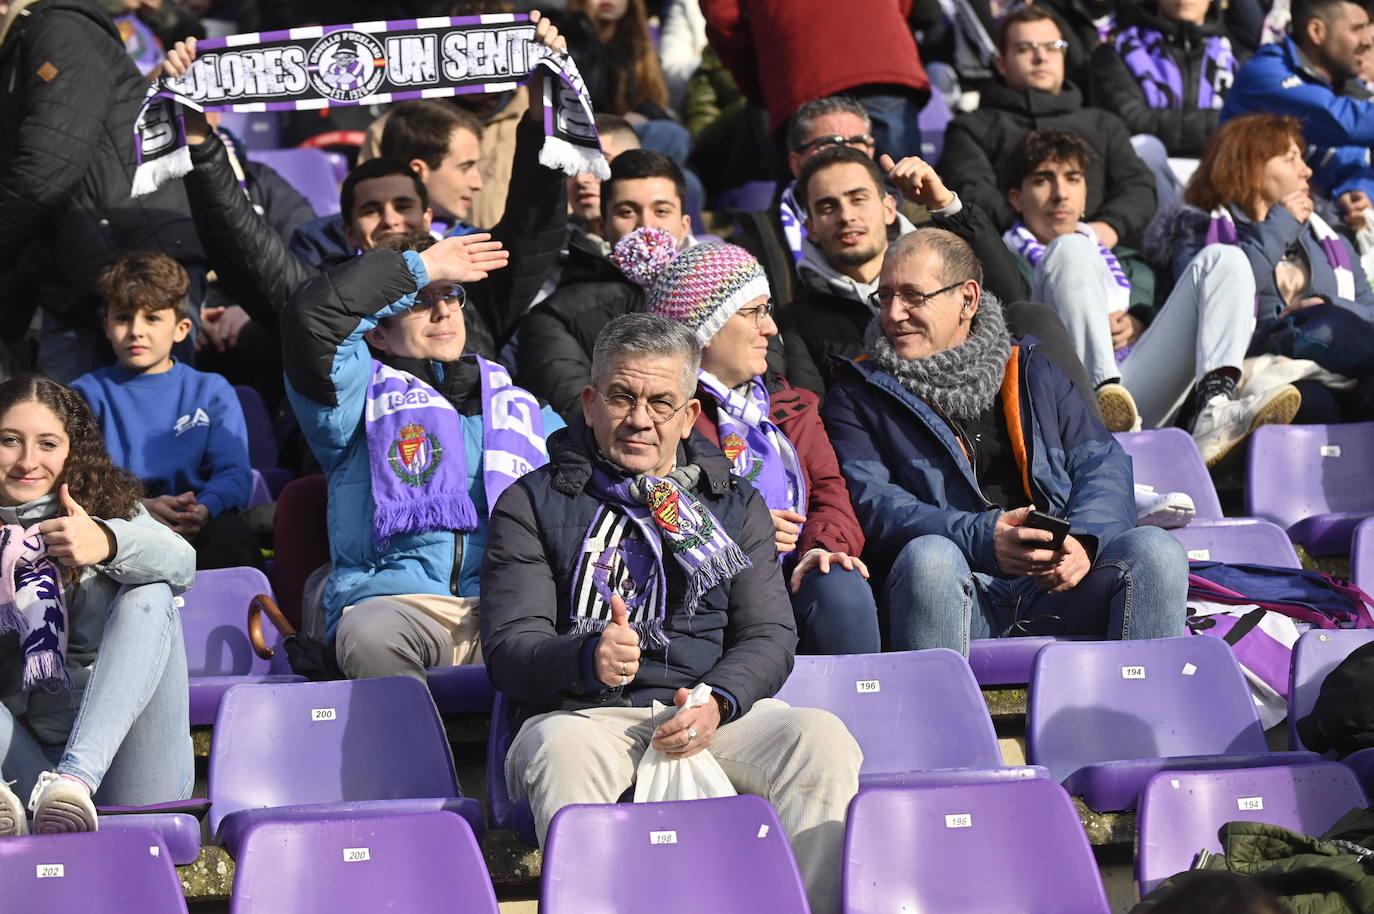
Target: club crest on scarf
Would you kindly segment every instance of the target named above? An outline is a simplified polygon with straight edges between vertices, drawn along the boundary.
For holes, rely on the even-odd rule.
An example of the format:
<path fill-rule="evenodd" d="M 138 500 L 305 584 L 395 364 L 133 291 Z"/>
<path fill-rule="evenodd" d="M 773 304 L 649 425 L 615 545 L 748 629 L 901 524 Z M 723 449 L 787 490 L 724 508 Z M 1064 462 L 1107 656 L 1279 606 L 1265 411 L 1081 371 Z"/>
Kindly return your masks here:
<path fill-rule="evenodd" d="M 701 547 L 713 536 L 715 527 L 709 512 L 700 512 L 688 501 L 680 498 L 680 488 L 665 480 L 659 480 L 647 488 L 646 503 L 655 522 L 660 528 L 677 536 L 666 543 L 671 552 L 677 552 Z"/>
<path fill-rule="evenodd" d="M 352 30 L 343 30 L 324 36 L 309 52 L 307 65 L 312 85 L 322 95 L 338 101 L 354 101 L 374 93 L 384 77 L 385 54 L 380 44 L 367 34 Z"/>
<path fill-rule="evenodd" d="M 763 468 L 763 461 L 751 453 L 743 437 L 736 433 L 729 433 L 721 439 L 721 448 L 734 467 L 736 475 L 751 482 L 756 480 Z"/>
<path fill-rule="evenodd" d="M 397 437 L 393 442 L 388 454 L 388 463 L 395 474 L 406 484 L 420 488 L 427 483 L 442 462 L 444 451 L 436 436 L 419 423 L 412 423 L 402 427 Z"/>

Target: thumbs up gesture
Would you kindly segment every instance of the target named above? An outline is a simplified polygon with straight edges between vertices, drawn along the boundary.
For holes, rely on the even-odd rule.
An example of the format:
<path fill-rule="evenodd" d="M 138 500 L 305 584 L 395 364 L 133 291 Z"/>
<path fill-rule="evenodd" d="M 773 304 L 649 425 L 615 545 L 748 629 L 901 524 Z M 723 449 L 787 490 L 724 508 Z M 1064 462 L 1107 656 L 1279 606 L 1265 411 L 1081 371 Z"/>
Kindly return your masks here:
<path fill-rule="evenodd" d="M 630 627 L 627 607 L 620 595 L 613 595 L 610 602 L 612 614 L 611 622 L 603 630 L 595 652 L 595 667 L 597 679 L 609 687 L 623 687 L 633 681 L 639 667 L 640 650 L 639 646 L 640 636 Z"/>
<path fill-rule="evenodd" d="M 95 564 L 105 561 L 115 553 L 115 543 L 113 535 L 89 516 L 83 507 L 72 498 L 66 483 L 60 489 L 60 500 L 67 516 L 50 519 L 38 525 L 39 532 L 43 535 L 49 556 L 66 566 L 77 567 Z"/>

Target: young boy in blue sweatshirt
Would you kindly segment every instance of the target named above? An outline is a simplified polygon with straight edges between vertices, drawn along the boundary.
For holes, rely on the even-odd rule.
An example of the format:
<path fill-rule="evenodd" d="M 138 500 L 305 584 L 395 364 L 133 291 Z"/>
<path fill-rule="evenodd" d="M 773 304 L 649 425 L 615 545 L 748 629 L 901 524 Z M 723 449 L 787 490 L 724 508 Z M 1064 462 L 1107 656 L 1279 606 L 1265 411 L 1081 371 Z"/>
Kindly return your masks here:
<path fill-rule="evenodd" d="M 171 357 L 172 346 L 186 338 L 192 326 L 187 311 L 189 281 L 185 270 L 165 253 L 136 251 L 121 258 L 103 272 L 97 287 L 105 308 L 104 331 L 114 350 L 118 363 L 80 376 L 72 385 L 85 396 L 102 428 L 112 460 L 141 478 L 146 489 L 145 505 L 153 517 L 190 540 L 196 549 L 199 569 L 263 564 L 249 524 L 238 513 L 247 503 L 252 483 L 244 416 L 234 390 L 222 376 L 194 370 Z"/>

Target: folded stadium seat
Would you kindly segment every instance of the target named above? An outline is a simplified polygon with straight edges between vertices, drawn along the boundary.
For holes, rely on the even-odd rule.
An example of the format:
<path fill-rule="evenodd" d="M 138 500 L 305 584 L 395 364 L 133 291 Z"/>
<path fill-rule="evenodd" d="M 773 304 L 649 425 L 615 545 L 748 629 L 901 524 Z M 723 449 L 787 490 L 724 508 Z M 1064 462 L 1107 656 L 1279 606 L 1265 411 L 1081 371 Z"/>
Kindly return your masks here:
<path fill-rule="evenodd" d="M 992 720 L 968 663 L 957 652 L 944 648 L 918 651 L 826 656 L 797 655 L 793 671 L 776 697 L 794 707 L 820 708 L 840 717 L 865 754 L 860 774 L 861 785 L 959 782 L 1048 776 L 1044 769 L 1004 766 Z"/>
<path fill-rule="evenodd" d="M 283 488 L 293 477 L 292 471 L 277 466 L 277 455 L 278 447 L 271 418 L 265 403 L 256 389 L 245 385 L 236 385 L 234 389 L 244 415 L 248 438 L 250 466 L 260 473 L 273 499 Z"/>
<path fill-rule="evenodd" d="M 1270 752 L 1249 688 L 1228 644 L 1219 638 L 1189 636 L 1154 640 L 1055 643 L 1045 646 L 1036 657 L 1030 685 L 1027 721 L 1027 753 L 1030 763 L 1047 767 L 1051 777 L 1098 812 L 1132 810 L 1147 779 L 1161 770 L 1237 768 L 1292 764 L 1320 758 L 1311 752 Z"/>
<path fill-rule="evenodd" d="M 221 704 L 209 761 L 209 829 L 235 858 L 245 831 L 256 822 L 322 819 L 449 810 L 465 817 L 479 836 L 484 831 L 480 803 L 462 796 L 443 726 L 424 685 L 404 676 L 381 679 L 240 686 L 229 689 Z"/>
<path fill-rule="evenodd" d="M 271 503 L 272 499 L 271 491 L 266 479 L 261 470 L 253 468 L 249 471 L 251 475 L 250 490 L 247 507 L 251 508 Z"/>
<path fill-rule="evenodd" d="M 256 149 L 251 155 L 251 159 L 272 168 L 295 189 L 305 197 L 318 216 L 327 216 L 339 212 L 339 182 L 334 178 L 336 170 L 323 149 L 297 147 L 284 149 Z"/>
<path fill-rule="evenodd" d="M 1350 571 L 1352 583 L 1367 591 L 1374 589 L 1374 518 L 1361 521 L 1355 528 L 1352 539 L 1350 555 Z"/>
<path fill-rule="evenodd" d="M 167 851 L 171 862 L 177 866 L 193 863 L 198 857 L 201 849 L 201 825 L 197 813 L 203 814 L 208 805 L 205 801 L 193 799 L 147 807 L 98 807 L 98 827 L 100 831 L 129 830 L 133 829 L 151 831 L 159 837 Z M 195 812 L 159 811 L 164 809 L 191 809 Z"/>
<path fill-rule="evenodd" d="M 275 576 L 280 596 L 279 605 L 288 621 L 299 629 L 302 625 L 302 593 L 307 578 L 318 567 L 329 562 L 327 507 L 327 483 L 323 475 L 311 475 L 292 481 L 285 486 L 279 496 L 274 522 Z M 436 667 L 427 671 L 427 679 L 434 701 L 441 713 L 484 712 L 491 710 L 494 692 L 482 663 L 460 667 Z"/>
<path fill-rule="evenodd" d="M 1333 670 L 1354 650 L 1374 640 L 1374 630 L 1323 630 L 1313 629 L 1302 634 L 1294 646 L 1289 685 L 1287 726 L 1290 748 L 1305 749 L 1296 726 L 1296 721 L 1311 713 L 1315 705 L 1323 683 L 1329 673 Z"/>
<path fill-rule="evenodd" d="M 220 126 L 230 130 L 250 150 L 249 157 L 256 160 L 256 151 L 275 149 L 280 146 L 282 135 L 282 115 L 275 111 L 251 112 L 221 111 L 220 116 Z"/>
<path fill-rule="evenodd" d="M 1191 435 L 1178 428 L 1159 428 L 1140 432 L 1118 433 L 1114 436 L 1132 460 L 1135 482 L 1152 486 L 1158 492 L 1184 492 L 1192 498 L 1196 511 L 1194 523 L 1223 518 L 1223 514 L 1212 478 Z"/>
<path fill-rule="evenodd" d="M 1217 830 L 1228 821 L 1251 821 L 1280 826 L 1308 835 L 1320 836 L 1349 811 L 1368 807 L 1367 795 L 1348 766 L 1326 761 L 1293 766 L 1199 771 L 1163 771 L 1150 778 L 1141 794 L 1137 824 L 1136 877 L 1142 897 L 1165 879 L 1190 869 L 1199 851 L 1222 852 Z"/>
<path fill-rule="evenodd" d="M 1111 910 L 1094 856 L 1072 801 L 1062 787 L 1046 779 L 940 786 L 864 788 L 851 801 L 846 824 L 840 910 L 848 914 L 888 914 L 895 911 L 1017 914 L 1104 914 Z"/>
<path fill-rule="evenodd" d="M 921 157 L 932 164 L 939 162 L 943 151 L 945 133 L 953 115 L 941 92 L 933 90 L 927 103 L 918 114 L 918 123 L 921 141 Z"/>
<path fill-rule="evenodd" d="M 84 914 L 187 914 L 184 892 L 165 846 L 155 832 L 137 828 L 0 840 L 0 910 L 52 914 L 80 911 Z"/>
<path fill-rule="evenodd" d="M 595 914 L 648 909 L 657 914 L 796 914 L 809 908 L 791 846 L 770 804 L 757 796 L 743 795 L 715 799 L 610 805 L 570 805 L 558 811 L 552 818 L 542 864 L 540 907 L 541 914 Z"/>
<path fill-rule="evenodd" d="M 221 698 L 230 687 L 241 684 L 304 681 L 303 677 L 293 674 L 278 635 L 273 643 L 274 655 L 270 661 L 259 658 L 251 648 L 246 628 L 248 608 L 254 597 L 260 594 L 272 596 L 272 589 L 266 577 L 257 568 L 242 567 L 198 571 L 195 586 L 177 598 L 180 608 L 190 687 L 190 723 L 201 726 L 214 724 Z"/>
<path fill-rule="evenodd" d="M 483 856 L 469 825 L 459 816 L 445 810 L 408 815 L 355 817 L 327 820 L 257 823 L 244 833 L 236 862 L 230 914 L 370 914 L 382 911 L 461 911 L 465 914 L 498 914 L 498 906 Z"/>
<path fill-rule="evenodd" d="M 981 686 L 1021 685 L 1029 682 L 1035 656 L 1044 645 L 1064 640 L 1086 640 L 1078 636 L 1027 636 L 970 640 L 968 662 L 977 682 Z"/>
<path fill-rule="evenodd" d="M 1300 569 L 1301 564 L 1292 542 L 1282 528 L 1266 520 L 1251 519 L 1202 523 L 1195 522 L 1184 527 L 1167 531 L 1183 545 L 1190 560 L 1259 564 Z"/>
<path fill-rule="evenodd" d="M 1248 511 L 1284 527 L 1292 541 L 1302 544 L 1310 554 L 1320 556 L 1348 553 L 1355 525 L 1374 514 L 1374 422 L 1328 425 L 1264 426 L 1256 430 L 1249 446 L 1246 487 Z"/>
<path fill-rule="evenodd" d="M 487 796 L 491 827 L 495 829 L 513 829 L 518 831 L 523 841 L 531 846 L 538 846 L 531 809 L 526 800 L 514 801 L 509 794 L 504 773 L 506 755 L 515 735 L 511 720 L 515 710 L 514 703 L 498 690 L 494 695 L 491 713 L 491 723 L 487 745 L 486 771 L 487 775 Z"/>
<path fill-rule="evenodd" d="M 722 191 L 715 202 L 715 209 L 720 210 L 740 210 L 758 212 L 767 212 L 771 210 L 777 190 L 777 183 L 770 181 L 751 181 L 739 186 Z"/>

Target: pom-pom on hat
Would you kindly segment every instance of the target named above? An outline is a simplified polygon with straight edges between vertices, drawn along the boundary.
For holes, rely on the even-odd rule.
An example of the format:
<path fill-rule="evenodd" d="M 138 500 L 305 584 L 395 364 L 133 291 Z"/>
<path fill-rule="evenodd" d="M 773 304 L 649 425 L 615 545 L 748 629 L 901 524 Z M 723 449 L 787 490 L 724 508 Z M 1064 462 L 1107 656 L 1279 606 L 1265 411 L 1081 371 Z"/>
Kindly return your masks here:
<path fill-rule="evenodd" d="M 647 311 L 687 325 L 692 329 L 701 345 L 709 342 L 733 314 L 752 299 L 769 296 L 770 291 L 764 272 L 756 259 L 741 247 L 725 243 L 698 243 L 678 253 L 675 240 L 664 230 L 646 226 L 626 235 L 616 246 L 611 258 L 628 277 L 648 290 Z"/>

